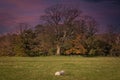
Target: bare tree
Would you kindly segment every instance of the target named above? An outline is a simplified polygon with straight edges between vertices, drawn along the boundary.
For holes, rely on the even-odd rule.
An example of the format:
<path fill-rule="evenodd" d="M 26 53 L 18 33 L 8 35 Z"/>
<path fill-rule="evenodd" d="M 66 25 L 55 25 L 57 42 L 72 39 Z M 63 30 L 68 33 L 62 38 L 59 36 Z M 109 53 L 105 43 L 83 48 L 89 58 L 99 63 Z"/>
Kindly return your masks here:
<path fill-rule="evenodd" d="M 21 34 L 26 30 L 31 27 L 30 26 L 28 23 L 20 23 L 18 25 L 20 35 Z"/>
<path fill-rule="evenodd" d="M 44 21 L 45 21 L 46 26 L 49 26 L 50 28 L 50 33 L 53 33 L 56 45 L 57 51 L 56 50 L 56 55 L 60 55 L 61 47 L 61 46 L 66 39 L 69 38 L 70 38 L 70 37 L 73 33 L 73 31 L 74 27 L 73 27 L 75 20 L 77 20 L 81 13 L 81 11 L 77 8 L 66 6 L 61 4 L 57 4 L 57 5 L 52 6 L 46 9 L 45 11 L 45 15 L 44 15 L 40 18 Z"/>
<path fill-rule="evenodd" d="M 81 16 L 79 20 L 75 23 L 76 27 L 75 25 L 76 30 L 76 34 L 79 34 L 81 37 L 80 41 L 79 41 L 84 47 L 87 51 L 87 53 L 86 51 L 87 55 L 94 46 L 95 42 L 95 35 L 97 32 L 97 27 L 98 25 L 95 19 L 89 16 Z"/>

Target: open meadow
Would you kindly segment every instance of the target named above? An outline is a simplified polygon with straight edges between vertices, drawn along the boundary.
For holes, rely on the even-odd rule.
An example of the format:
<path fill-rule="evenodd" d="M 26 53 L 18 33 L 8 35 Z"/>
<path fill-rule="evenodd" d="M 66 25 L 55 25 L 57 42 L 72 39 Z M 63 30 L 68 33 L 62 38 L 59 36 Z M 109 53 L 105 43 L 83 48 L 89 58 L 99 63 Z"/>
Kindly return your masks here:
<path fill-rule="evenodd" d="M 45 57 L 0 57 L 0 80 L 120 80 L 120 59 L 118 56 L 117 58 L 111 57 L 89 57 L 71 56 L 49 56 Z M 56 71 L 60 71 L 58 70 L 64 70 L 65 72 L 65 74 L 61 76 L 56 76 L 54 75 Z"/>

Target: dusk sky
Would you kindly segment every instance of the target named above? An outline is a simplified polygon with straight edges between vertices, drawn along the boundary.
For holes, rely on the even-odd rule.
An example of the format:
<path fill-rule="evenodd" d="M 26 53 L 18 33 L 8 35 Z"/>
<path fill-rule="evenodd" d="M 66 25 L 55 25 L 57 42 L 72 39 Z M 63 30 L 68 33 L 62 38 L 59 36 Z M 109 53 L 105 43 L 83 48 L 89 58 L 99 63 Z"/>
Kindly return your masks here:
<path fill-rule="evenodd" d="M 91 16 L 96 19 L 96 21 L 100 24 L 99 28 L 101 32 L 104 32 L 106 28 L 104 27 L 109 24 L 117 25 L 116 29 L 120 31 L 120 0 L 0 0 L 0 34 L 3 34 L 7 32 L 14 32 L 18 29 L 17 25 L 18 23 L 22 23 L 24 22 L 29 24 L 33 26 L 33 27 L 38 24 L 40 23 L 40 17 L 43 13 L 44 15 L 44 9 L 45 9 L 50 6 L 56 4 L 61 3 L 65 4 L 78 6 L 82 11 L 84 15 L 85 14 Z"/>

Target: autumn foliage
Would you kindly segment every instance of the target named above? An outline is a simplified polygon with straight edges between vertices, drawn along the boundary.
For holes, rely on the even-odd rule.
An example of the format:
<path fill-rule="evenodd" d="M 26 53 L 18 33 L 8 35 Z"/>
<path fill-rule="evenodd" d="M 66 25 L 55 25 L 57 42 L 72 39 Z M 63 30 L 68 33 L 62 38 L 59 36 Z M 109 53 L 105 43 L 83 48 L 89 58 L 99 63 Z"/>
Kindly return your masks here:
<path fill-rule="evenodd" d="M 85 54 L 86 53 L 86 49 L 84 47 L 81 43 L 81 36 L 79 35 L 77 35 L 75 39 L 70 41 L 71 43 L 70 44 L 72 45 L 70 49 L 66 50 L 66 52 L 64 53 L 69 54 L 74 54 L 72 55 L 76 54 L 78 55 L 81 54 Z"/>

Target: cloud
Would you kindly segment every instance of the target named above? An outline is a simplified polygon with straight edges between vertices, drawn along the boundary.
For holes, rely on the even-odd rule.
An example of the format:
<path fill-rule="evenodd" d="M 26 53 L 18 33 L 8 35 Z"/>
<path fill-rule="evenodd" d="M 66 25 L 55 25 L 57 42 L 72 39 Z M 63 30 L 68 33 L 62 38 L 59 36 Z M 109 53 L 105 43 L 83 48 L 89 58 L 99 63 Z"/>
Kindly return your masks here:
<path fill-rule="evenodd" d="M 8 29 L 11 29 L 15 19 L 16 19 L 16 17 L 10 13 L 4 12 L 0 12 L 0 33 L 6 32 L 10 30 Z"/>
<path fill-rule="evenodd" d="M 37 24 L 36 22 L 40 21 L 38 20 L 40 15 L 43 13 L 44 8 L 48 7 L 47 6 L 46 4 L 41 1 L 43 0 L 1 0 L 0 5 L 0 10 L 1 8 L 0 15 L 0 33 L 6 32 L 8 31 L 12 31 L 16 25 L 17 24 L 22 22 L 26 22 L 31 24 L 31 25 L 36 23 Z"/>
<path fill-rule="evenodd" d="M 14 30 L 16 28 L 16 24 L 23 22 L 29 23 L 29 24 L 34 26 L 35 25 L 39 23 L 40 14 L 41 16 L 44 12 L 44 8 L 45 9 L 50 6 L 57 3 L 62 3 L 67 4 L 74 5 L 81 8 L 80 9 L 84 12 L 83 13 L 94 17 L 98 22 L 99 23 L 103 25 L 112 23 L 115 24 L 120 23 L 120 15 L 119 17 L 120 11 L 120 4 L 119 6 L 120 2 L 119 0 L 1 0 L 0 3 L 0 32 L 5 32 Z"/>
<path fill-rule="evenodd" d="M 101 32 L 104 32 L 106 28 L 105 29 L 106 25 L 110 24 L 117 25 L 120 23 L 120 14 L 119 16 L 120 12 L 120 5 L 116 5 L 115 3 L 119 2 L 116 0 L 95 0 L 97 1 L 91 0 L 87 0 L 85 1 L 80 2 L 80 6 L 83 12 L 85 12 L 85 14 L 89 15 L 95 18 L 100 25 L 100 27 L 99 28 Z"/>

